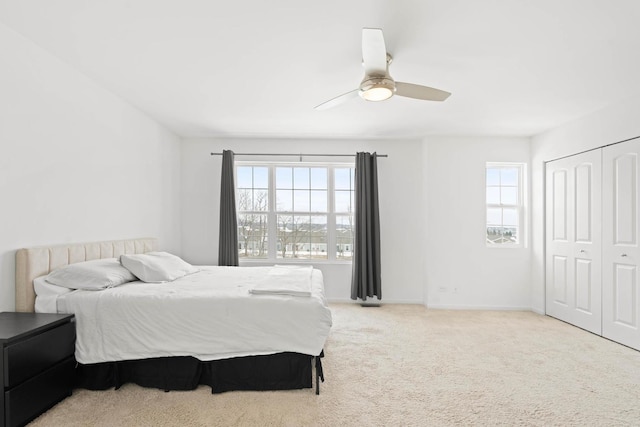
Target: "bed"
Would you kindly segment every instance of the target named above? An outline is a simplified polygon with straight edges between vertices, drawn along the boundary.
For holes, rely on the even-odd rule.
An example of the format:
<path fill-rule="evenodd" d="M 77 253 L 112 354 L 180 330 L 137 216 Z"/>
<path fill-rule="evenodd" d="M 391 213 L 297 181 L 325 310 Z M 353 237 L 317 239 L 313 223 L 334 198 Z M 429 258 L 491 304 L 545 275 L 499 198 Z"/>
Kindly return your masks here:
<path fill-rule="evenodd" d="M 319 393 L 319 382 L 324 380 L 322 369 L 323 346 L 331 326 L 331 314 L 326 303 L 321 273 L 313 268 L 280 266 L 266 267 L 198 267 L 198 271 L 168 283 L 147 283 L 135 280 L 116 287 L 97 291 L 75 290 L 53 297 L 53 304 L 45 299 L 41 290 L 44 276 L 53 271 L 64 271 L 68 265 L 89 261 L 138 256 L 130 254 L 154 254 L 157 249 L 157 239 L 146 238 L 21 249 L 16 252 L 16 310 L 31 312 L 38 306 L 38 310 L 75 313 L 77 334 L 76 351 L 76 383 L 78 387 L 97 389 L 118 388 L 126 382 L 169 390 L 190 390 L 201 384 L 210 386 L 213 393 L 235 390 L 272 390 L 312 388 L 313 371 L 315 367 L 316 393 Z M 308 296 L 265 294 L 258 292 L 258 284 L 267 277 L 272 281 L 296 280 L 309 275 L 310 291 Z M 41 295 L 36 303 L 36 290 L 39 285 Z"/>

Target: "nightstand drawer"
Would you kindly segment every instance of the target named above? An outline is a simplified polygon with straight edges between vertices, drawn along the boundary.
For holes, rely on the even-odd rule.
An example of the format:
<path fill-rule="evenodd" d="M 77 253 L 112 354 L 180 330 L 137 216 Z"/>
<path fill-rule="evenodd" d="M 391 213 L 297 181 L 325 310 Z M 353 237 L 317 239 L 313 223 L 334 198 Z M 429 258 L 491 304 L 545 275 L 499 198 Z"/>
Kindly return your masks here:
<path fill-rule="evenodd" d="M 68 359 L 43 372 L 39 375 L 23 383 L 9 391 L 5 392 L 5 416 L 6 426 L 14 426 L 23 425 L 58 402 L 71 394 L 72 389 L 75 364 L 74 358 L 70 357 Z"/>
<path fill-rule="evenodd" d="M 5 388 L 10 388 L 35 375 L 74 354 L 75 346 L 75 322 L 69 322 L 25 340 L 8 346 L 4 349 L 5 371 Z"/>

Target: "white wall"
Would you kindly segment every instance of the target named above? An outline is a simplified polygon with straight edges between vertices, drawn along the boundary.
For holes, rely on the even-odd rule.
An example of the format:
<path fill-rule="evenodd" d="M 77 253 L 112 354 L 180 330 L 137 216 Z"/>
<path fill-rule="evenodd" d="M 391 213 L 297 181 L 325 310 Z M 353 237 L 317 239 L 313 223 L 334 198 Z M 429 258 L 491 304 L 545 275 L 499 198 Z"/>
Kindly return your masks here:
<path fill-rule="evenodd" d="M 376 151 L 390 156 L 378 160 L 381 233 L 382 282 L 383 302 L 400 302 L 423 303 L 423 273 L 420 237 L 426 220 L 423 213 L 422 141 L 363 141 L 215 139 L 187 139 L 182 142 L 182 248 L 185 259 L 196 264 L 217 264 L 217 258 L 221 156 L 210 156 L 210 152 L 220 152 L 224 149 L 231 149 L 236 152 L 329 153 L 341 153 L 354 154 L 358 151 Z M 348 301 L 350 296 L 351 265 L 347 264 L 317 264 L 324 273 L 327 297 L 333 301 Z M 354 159 L 320 158 L 331 161 L 352 161 Z M 237 160 L 252 160 L 246 156 Z M 262 157 L 253 160 L 266 160 Z M 293 157 L 285 160 L 297 160 Z"/>
<path fill-rule="evenodd" d="M 428 228 L 423 241 L 426 246 L 424 262 L 426 271 L 426 305 L 431 308 L 465 308 L 526 309 L 530 308 L 530 248 L 487 248 L 485 241 L 485 172 L 486 162 L 518 162 L 529 163 L 530 143 L 529 138 L 460 137 L 429 137 L 425 139 L 426 187 L 426 209 Z"/>
<path fill-rule="evenodd" d="M 180 179 L 180 142 L 178 138 L 137 110 L 95 84 L 89 79 L 6 27 L 0 24 L 0 152 L 0 301 L 0 311 L 14 309 L 15 250 L 21 247 L 62 243 L 141 237 L 158 237 L 163 248 L 180 253 L 180 212 L 179 201 Z"/>
<path fill-rule="evenodd" d="M 14 308 L 14 252 L 21 246 L 146 236 L 159 236 L 163 248 L 181 254 L 194 263 L 216 264 L 219 180 L 219 157 L 209 157 L 208 152 L 230 148 L 237 151 L 330 152 L 351 153 L 362 150 L 388 153 L 390 157 L 379 161 L 382 232 L 384 301 L 426 303 L 431 307 L 532 307 L 535 311 L 544 312 L 543 162 L 640 135 L 640 97 L 635 97 L 531 138 L 530 153 L 526 138 L 453 138 L 431 137 L 421 141 L 320 141 L 227 139 L 181 140 L 137 110 L 0 23 L 0 201 L 0 311 Z M 482 237 L 469 239 L 470 234 L 484 231 L 483 170 L 485 161 L 530 161 L 531 194 L 529 248 L 513 252 L 486 249 Z M 350 267 L 346 265 L 323 265 L 328 296 L 335 301 L 349 298 Z M 446 167 L 449 162 L 456 162 L 466 174 L 458 174 Z M 456 263 L 460 259 L 469 260 L 463 269 Z M 419 244 L 426 244 L 426 250 L 415 250 Z M 524 265 L 530 257 L 530 270 Z"/>
<path fill-rule="evenodd" d="M 544 162 L 628 139 L 640 136 L 640 97 L 632 97 L 624 101 L 578 119 L 560 127 L 533 137 L 531 146 L 532 168 L 532 278 L 531 299 L 532 309 L 540 313 L 544 312 L 544 200 Z"/>

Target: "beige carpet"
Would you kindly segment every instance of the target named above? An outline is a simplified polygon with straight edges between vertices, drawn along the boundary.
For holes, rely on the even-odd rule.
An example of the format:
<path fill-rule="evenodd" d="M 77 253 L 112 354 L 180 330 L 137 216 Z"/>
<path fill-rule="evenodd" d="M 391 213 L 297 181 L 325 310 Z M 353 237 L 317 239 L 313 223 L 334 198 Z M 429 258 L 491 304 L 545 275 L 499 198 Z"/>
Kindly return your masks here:
<path fill-rule="evenodd" d="M 556 320 L 526 312 L 444 311 L 409 305 L 387 305 L 374 309 L 344 304 L 332 306 L 334 326 L 325 349 L 324 363 L 326 378 L 319 397 L 310 390 L 275 392 L 232 392 L 214 396 L 206 386 L 189 392 L 165 392 L 128 385 L 116 391 L 97 392 L 76 389 L 73 395 L 34 421 L 33 426 L 425 426 L 471 425 L 606 426 L 640 425 L 640 353 Z"/>

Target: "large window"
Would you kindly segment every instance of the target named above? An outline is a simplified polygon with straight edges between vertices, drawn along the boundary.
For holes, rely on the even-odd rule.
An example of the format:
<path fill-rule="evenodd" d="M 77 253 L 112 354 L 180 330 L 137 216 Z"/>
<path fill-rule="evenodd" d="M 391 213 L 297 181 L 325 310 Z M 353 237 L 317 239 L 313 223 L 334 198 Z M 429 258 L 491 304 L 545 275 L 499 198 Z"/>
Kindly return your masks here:
<path fill-rule="evenodd" d="M 326 260 L 330 261 L 351 260 L 353 247 L 354 173 L 353 165 L 258 163 L 237 162 L 236 167 L 239 257 L 246 259 L 277 259 Z"/>
<path fill-rule="evenodd" d="M 524 220 L 523 196 L 523 178 L 524 164 L 491 163 L 487 163 L 486 170 L 486 238 L 487 246 L 499 247 L 516 246 L 521 246 L 523 239 L 522 233 Z"/>

